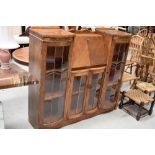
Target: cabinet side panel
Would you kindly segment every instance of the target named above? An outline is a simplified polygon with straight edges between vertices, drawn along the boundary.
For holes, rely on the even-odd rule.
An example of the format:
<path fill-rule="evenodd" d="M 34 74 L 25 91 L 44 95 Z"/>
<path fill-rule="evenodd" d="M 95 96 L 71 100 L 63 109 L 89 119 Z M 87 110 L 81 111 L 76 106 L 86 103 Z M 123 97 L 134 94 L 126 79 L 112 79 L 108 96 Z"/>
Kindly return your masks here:
<path fill-rule="evenodd" d="M 28 101 L 28 110 L 29 120 L 32 126 L 36 128 L 38 128 L 39 124 L 39 108 L 40 102 L 39 98 L 40 94 L 40 88 L 41 70 L 41 54 L 42 44 L 41 40 L 38 39 L 31 35 L 30 36 L 29 53 L 29 61 L 30 59 L 29 66 L 29 72 L 33 77 L 39 81 L 39 84 L 35 85 L 30 85 L 29 87 L 28 94 L 29 92 Z"/>

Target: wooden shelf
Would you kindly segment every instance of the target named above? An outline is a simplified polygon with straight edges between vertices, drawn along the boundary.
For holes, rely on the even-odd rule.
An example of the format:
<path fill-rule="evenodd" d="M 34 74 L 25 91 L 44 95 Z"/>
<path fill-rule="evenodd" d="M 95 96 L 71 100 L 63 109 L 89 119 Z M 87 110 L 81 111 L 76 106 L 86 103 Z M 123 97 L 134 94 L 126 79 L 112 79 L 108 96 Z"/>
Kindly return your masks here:
<path fill-rule="evenodd" d="M 59 73 L 63 73 L 68 70 L 66 69 L 68 68 L 63 68 L 65 69 L 50 69 L 46 70 L 46 74 L 50 74 L 58 72 Z"/>
<path fill-rule="evenodd" d="M 109 81 L 107 86 L 109 87 L 115 85 L 116 85 L 120 82 L 116 81 Z"/>
<path fill-rule="evenodd" d="M 78 91 L 75 91 L 71 94 L 73 95 L 71 96 L 79 94 L 80 93 L 84 93 L 86 91 L 84 90 L 80 91 L 82 90 Z"/>
<path fill-rule="evenodd" d="M 46 93 L 45 97 L 45 101 L 49 101 L 56 98 L 61 98 L 59 97 L 65 96 L 65 92 L 63 91 L 64 92 L 60 91 L 56 91 L 58 92 Z"/>

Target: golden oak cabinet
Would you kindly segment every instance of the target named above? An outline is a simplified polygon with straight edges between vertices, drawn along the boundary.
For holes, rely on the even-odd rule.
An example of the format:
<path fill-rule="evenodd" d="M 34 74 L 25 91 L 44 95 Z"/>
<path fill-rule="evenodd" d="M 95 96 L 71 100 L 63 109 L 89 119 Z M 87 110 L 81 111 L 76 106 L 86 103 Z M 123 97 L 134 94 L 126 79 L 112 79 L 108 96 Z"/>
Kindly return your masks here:
<path fill-rule="evenodd" d="M 96 30 L 96 32 L 84 32 L 76 31 L 72 33 L 59 29 L 38 29 L 30 29 L 30 44 L 29 48 L 30 52 L 30 61 L 29 68 L 30 72 L 39 82 L 39 84 L 29 86 L 29 120 L 34 128 L 59 128 L 66 125 L 112 110 L 117 106 L 117 102 L 120 89 L 122 75 L 128 50 L 130 39 L 130 35 L 126 33 L 113 30 Z"/>

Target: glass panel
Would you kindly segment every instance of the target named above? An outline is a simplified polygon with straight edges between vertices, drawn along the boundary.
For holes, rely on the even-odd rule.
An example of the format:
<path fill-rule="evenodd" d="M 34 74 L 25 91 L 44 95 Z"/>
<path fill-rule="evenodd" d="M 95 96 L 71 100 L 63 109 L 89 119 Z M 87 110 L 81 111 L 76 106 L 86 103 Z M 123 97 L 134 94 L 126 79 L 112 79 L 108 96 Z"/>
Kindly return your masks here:
<path fill-rule="evenodd" d="M 53 69 L 54 69 L 54 60 L 55 62 L 54 58 L 55 48 L 53 47 L 49 47 L 47 48 L 47 52 L 46 65 L 46 70 Z"/>
<path fill-rule="evenodd" d="M 128 50 L 127 47 L 128 49 L 128 44 L 116 44 L 114 51 L 114 52 L 111 68 L 109 78 L 110 81 L 116 81 L 120 80 L 121 76 L 123 72 L 123 69 L 125 61 L 126 55 Z"/>
<path fill-rule="evenodd" d="M 74 77 L 73 82 L 73 90 L 71 100 L 71 106 L 70 108 L 71 114 L 77 114 L 82 112 L 82 109 L 84 102 L 85 89 L 87 77 L 85 76 L 76 76 L 78 77 Z"/>
<path fill-rule="evenodd" d="M 77 95 L 72 95 L 71 101 L 71 105 L 70 110 L 71 110 L 71 114 L 76 114 L 76 109 L 77 105 L 78 95 L 76 94 Z"/>
<path fill-rule="evenodd" d="M 52 69 L 61 70 L 59 69 L 63 70 L 67 69 L 68 63 L 68 58 L 69 48 L 68 46 L 66 47 L 48 47 L 47 50 L 47 57 L 46 70 Z"/>
<path fill-rule="evenodd" d="M 124 63 L 119 63 L 116 65 L 112 65 L 111 68 L 109 78 L 110 81 L 117 81 L 121 79 L 121 76 L 123 72 L 124 67 Z"/>
<path fill-rule="evenodd" d="M 102 83 L 101 82 L 103 77 L 103 73 L 96 73 L 98 74 L 93 74 L 92 79 L 92 81 L 90 91 L 88 103 L 88 110 L 91 110 L 97 107 L 98 99 L 99 99 L 99 95 Z"/>
<path fill-rule="evenodd" d="M 80 85 L 81 77 L 79 76 L 75 77 L 74 76 L 73 87 L 73 94 L 78 93 L 78 92 Z"/>
<path fill-rule="evenodd" d="M 113 56 L 112 62 L 118 62 L 118 59 L 120 47 L 119 44 L 116 44 L 114 51 Z"/>
<path fill-rule="evenodd" d="M 65 100 L 66 87 L 67 79 L 67 69 L 68 59 L 69 47 L 48 47 L 47 49 L 46 68 L 45 87 L 45 95 L 44 114 L 44 123 L 50 123 L 63 119 L 64 108 Z"/>
<path fill-rule="evenodd" d="M 114 102 L 115 100 L 115 95 L 116 89 L 115 91 L 115 86 L 108 86 L 106 92 L 105 100 L 108 102 Z"/>
<path fill-rule="evenodd" d="M 55 50 L 55 67 L 56 69 L 60 69 L 63 63 L 63 57 L 64 47 L 56 47 Z"/>
<path fill-rule="evenodd" d="M 64 101 L 65 97 L 58 97 L 60 98 L 56 98 L 50 101 L 45 101 L 44 108 L 44 122 L 48 124 L 48 123 L 55 122 L 63 118 L 64 110 Z"/>
<path fill-rule="evenodd" d="M 115 47 L 114 51 L 113 58 L 112 62 L 115 63 L 117 63 L 125 61 L 125 56 L 128 50 L 128 44 L 116 44 Z"/>
<path fill-rule="evenodd" d="M 78 105 L 77 110 L 76 112 L 79 113 L 83 112 L 82 111 L 82 109 L 84 97 L 84 95 L 85 95 L 82 91 L 79 95 Z"/>

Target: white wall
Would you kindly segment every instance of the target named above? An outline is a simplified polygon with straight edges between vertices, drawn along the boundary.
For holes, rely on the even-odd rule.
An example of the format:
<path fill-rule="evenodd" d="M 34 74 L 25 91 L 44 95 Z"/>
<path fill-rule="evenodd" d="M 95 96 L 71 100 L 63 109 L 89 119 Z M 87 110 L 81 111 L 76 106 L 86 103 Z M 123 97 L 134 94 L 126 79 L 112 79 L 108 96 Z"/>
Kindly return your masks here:
<path fill-rule="evenodd" d="M 6 48 L 11 49 L 16 47 L 17 45 L 16 40 L 15 42 L 14 36 L 18 34 L 18 35 L 21 34 L 21 27 L 19 26 L 0 26 L 0 48 Z"/>
<path fill-rule="evenodd" d="M 0 26 L 0 39 L 4 40 L 5 39 L 9 40 L 13 38 L 14 35 L 22 33 L 21 32 L 21 27 L 19 26 Z"/>

